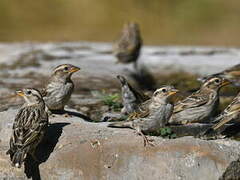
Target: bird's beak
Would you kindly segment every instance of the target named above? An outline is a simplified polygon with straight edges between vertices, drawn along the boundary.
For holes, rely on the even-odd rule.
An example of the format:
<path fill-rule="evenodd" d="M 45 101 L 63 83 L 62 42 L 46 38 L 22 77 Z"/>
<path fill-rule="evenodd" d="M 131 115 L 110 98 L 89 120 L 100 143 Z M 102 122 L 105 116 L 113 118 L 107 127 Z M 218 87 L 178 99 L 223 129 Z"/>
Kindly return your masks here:
<path fill-rule="evenodd" d="M 169 92 L 169 96 L 173 95 L 179 92 L 179 90 L 175 89 L 174 89 Z"/>
<path fill-rule="evenodd" d="M 25 96 L 23 92 L 24 91 L 18 90 L 20 91 L 16 91 L 17 95 L 22 96 L 22 97 Z"/>
<path fill-rule="evenodd" d="M 69 72 L 72 73 L 76 72 L 80 70 L 80 68 L 76 67 L 72 67 Z"/>
<path fill-rule="evenodd" d="M 225 79 L 222 84 L 221 86 L 224 86 L 230 84 L 232 83 L 230 81 Z"/>

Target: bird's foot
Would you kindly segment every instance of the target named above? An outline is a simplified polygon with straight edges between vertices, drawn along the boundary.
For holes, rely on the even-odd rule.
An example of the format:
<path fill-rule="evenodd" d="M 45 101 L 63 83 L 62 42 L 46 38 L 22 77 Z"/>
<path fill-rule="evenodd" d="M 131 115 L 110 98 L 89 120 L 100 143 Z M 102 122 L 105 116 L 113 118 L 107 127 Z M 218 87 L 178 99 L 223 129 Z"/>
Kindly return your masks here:
<path fill-rule="evenodd" d="M 148 145 L 153 147 L 154 146 L 155 146 L 153 142 L 154 140 L 153 139 L 149 139 L 145 136 L 143 136 L 144 142 L 144 147 L 146 147 Z"/>
<path fill-rule="evenodd" d="M 144 143 L 144 147 L 148 146 L 146 145 L 152 146 L 156 146 L 151 142 L 155 141 L 152 139 L 148 139 L 146 135 L 145 135 L 140 131 L 141 132 L 137 132 L 137 134 L 143 137 Z"/>

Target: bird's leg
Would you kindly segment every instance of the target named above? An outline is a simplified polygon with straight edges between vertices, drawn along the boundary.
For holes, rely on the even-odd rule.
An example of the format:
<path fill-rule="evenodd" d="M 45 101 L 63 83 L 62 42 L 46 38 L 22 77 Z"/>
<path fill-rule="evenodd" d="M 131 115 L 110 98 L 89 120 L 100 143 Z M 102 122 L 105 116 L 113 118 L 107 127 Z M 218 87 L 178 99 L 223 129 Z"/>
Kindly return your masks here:
<path fill-rule="evenodd" d="M 152 139 L 150 140 L 144 135 L 140 129 L 139 129 L 135 131 L 137 132 L 136 133 L 141 136 L 143 137 L 144 143 L 144 147 L 148 146 L 147 145 L 153 146 L 155 145 L 151 142 L 154 141 Z"/>

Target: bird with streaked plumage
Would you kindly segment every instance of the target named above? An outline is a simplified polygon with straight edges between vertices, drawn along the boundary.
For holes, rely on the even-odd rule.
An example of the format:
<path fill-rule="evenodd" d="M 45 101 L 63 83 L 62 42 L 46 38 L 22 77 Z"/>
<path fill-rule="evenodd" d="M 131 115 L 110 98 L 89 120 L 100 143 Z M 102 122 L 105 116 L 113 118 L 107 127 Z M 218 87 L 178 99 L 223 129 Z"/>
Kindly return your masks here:
<path fill-rule="evenodd" d="M 63 64 L 58 66 L 54 69 L 49 81 L 45 88 L 42 91 L 43 98 L 46 104 L 46 105 L 50 111 L 63 111 L 65 106 L 68 102 L 74 90 L 74 84 L 71 78 L 74 73 L 80 70 L 80 68 L 70 64 Z"/>
<path fill-rule="evenodd" d="M 240 86 L 240 64 L 238 64 L 234 66 L 226 69 L 226 70 L 223 71 L 218 73 L 206 76 L 198 79 L 199 80 L 203 82 L 210 78 L 215 76 L 219 76 L 224 78 L 230 81 L 236 86 Z"/>
<path fill-rule="evenodd" d="M 10 139 L 10 148 L 6 153 L 10 155 L 10 159 L 13 166 L 19 168 L 21 167 L 28 154 L 32 156 L 34 160 L 38 161 L 35 155 L 35 151 L 38 145 L 41 141 L 43 137 L 48 126 L 48 113 L 46 112 L 46 108 L 42 96 L 38 90 L 30 88 L 29 88 L 18 91 L 17 90 L 17 94 L 23 97 L 25 101 L 24 105 L 20 109 L 17 114 L 14 121 L 12 131 L 12 135 Z"/>
<path fill-rule="evenodd" d="M 136 90 L 136 89 L 131 86 L 129 82 L 128 82 L 124 76 L 118 75 L 117 78 L 119 79 L 121 86 L 121 91 L 122 97 L 123 107 L 121 111 L 122 114 L 127 115 L 128 115 L 135 112 L 139 111 L 138 109 L 140 104 L 144 102 L 149 99 L 151 98 L 141 92 Z"/>
<path fill-rule="evenodd" d="M 217 123 L 212 126 L 212 127 L 208 129 L 203 133 L 199 136 L 207 136 L 211 135 L 215 133 L 220 133 L 218 132 L 216 131 L 220 129 L 226 124 L 229 123 L 233 123 L 240 122 L 239 120 L 240 116 L 240 93 L 238 93 L 238 94 L 229 105 L 225 108 L 223 112 L 214 119 L 214 123 L 215 122 Z"/>
<path fill-rule="evenodd" d="M 114 55 L 116 56 L 117 60 L 118 63 L 122 63 L 125 64 L 133 62 L 136 68 L 137 62 L 137 60 L 139 56 L 142 44 L 142 40 L 140 32 L 139 25 L 136 23 L 131 22 L 124 25 L 123 29 L 122 34 L 119 40 L 116 44 L 113 51 L 114 51 Z"/>
<path fill-rule="evenodd" d="M 218 107 L 219 103 L 219 92 L 222 87 L 227 85 L 231 82 L 224 78 L 216 76 L 215 76 L 208 79 L 203 83 L 198 91 L 194 93 L 182 100 L 176 103 L 173 113 L 168 123 L 171 124 L 182 124 L 195 123 L 210 122 L 212 117 L 215 113 Z"/>
<path fill-rule="evenodd" d="M 172 97 L 179 91 L 172 86 L 163 86 L 155 91 L 151 98 L 140 105 L 140 110 L 138 113 L 138 117 L 130 121 L 124 122 L 117 122 L 109 124 L 108 127 L 124 128 L 125 127 L 135 129 L 139 135 L 140 134 L 143 137 L 144 141 L 144 147 L 148 144 L 152 145 L 149 141 L 144 134 L 146 134 L 157 131 L 158 130 L 166 125 L 172 113 L 173 109 Z"/>

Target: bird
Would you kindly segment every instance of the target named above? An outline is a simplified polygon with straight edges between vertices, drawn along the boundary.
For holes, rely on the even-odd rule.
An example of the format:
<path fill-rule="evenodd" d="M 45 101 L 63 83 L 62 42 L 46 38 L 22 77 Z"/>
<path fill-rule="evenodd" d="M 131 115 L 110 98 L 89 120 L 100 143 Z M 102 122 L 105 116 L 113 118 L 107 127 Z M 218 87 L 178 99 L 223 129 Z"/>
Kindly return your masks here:
<path fill-rule="evenodd" d="M 151 98 L 150 97 L 133 88 L 128 82 L 124 76 L 118 75 L 117 76 L 118 80 L 119 80 L 121 85 L 121 89 L 122 97 L 123 107 L 121 111 L 122 114 L 126 115 L 131 114 L 137 111 L 138 111 L 139 105 L 144 102 Z"/>
<path fill-rule="evenodd" d="M 216 76 L 208 78 L 201 86 L 200 89 L 184 99 L 180 101 L 179 101 L 175 104 L 173 113 L 168 123 L 171 124 L 185 124 L 196 123 L 209 122 L 211 117 L 214 115 L 218 107 L 219 103 L 219 91 L 222 87 L 227 85 L 231 82 L 224 78 Z"/>
<path fill-rule="evenodd" d="M 80 68 L 70 64 L 61 64 L 54 69 L 52 74 L 46 86 L 41 92 L 43 96 L 43 98 L 49 111 L 63 111 L 65 106 L 68 102 L 69 101 L 74 89 L 74 84 L 72 80 L 71 81 L 71 76 L 76 72 L 80 70 Z"/>
<path fill-rule="evenodd" d="M 117 59 L 117 63 L 121 63 L 125 64 L 133 62 L 135 63 L 134 65 L 138 64 L 136 62 L 139 56 L 142 44 L 142 40 L 140 32 L 139 26 L 137 23 L 131 22 L 132 23 L 127 23 L 124 25 L 122 33 L 120 38 L 116 44 L 114 50 L 114 55 L 115 55 Z"/>
<path fill-rule="evenodd" d="M 19 169 L 29 153 L 33 158 L 34 160 L 38 160 L 37 159 L 34 154 L 38 144 L 40 143 L 47 129 L 48 125 L 48 114 L 46 111 L 45 104 L 41 94 L 37 89 L 30 88 L 26 88 L 16 92 L 18 95 L 23 97 L 25 101 L 24 105 L 20 109 L 17 114 L 14 121 L 12 129 L 12 133 L 9 144 L 10 144 L 10 147 L 6 154 L 10 155 L 11 165 Z"/>
<path fill-rule="evenodd" d="M 124 128 L 130 128 L 136 130 L 137 133 L 143 137 L 144 141 L 144 145 L 145 147 L 147 143 L 151 145 L 149 141 L 146 137 L 145 134 L 151 133 L 156 131 L 165 126 L 169 119 L 172 113 L 173 110 L 172 97 L 179 91 L 172 86 L 163 86 L 155 91 L 150 99 L 142 104 L 140 110 L 141 108 L 141 113 L 140 113 L 138 118 L 131 121 L 121 122 L 110 123 L 107 127 Z"/>
<path fill-rule="evenodd" d="M 202 135 L 205 136 L 213 134 L 215 132 L 222 127 L 227 123 L 232 122 L 232 123 L 239 122 L 240 114 L 240 93 L 238 93 L 238 94 L 229 105 L 225 108 L 223 112 L 214 119 L 214 122 L 218 122 L 211 127 L 206 130 Z"/>
<path fill-rule="evenodd" d="M 198 80 L 202 81 L 203 82 L 207 79 L 211 78 L 209 77 L 219 76 L 224 78 L 227 79 L 233 83 L 233 85 L 238 86 L 239 88 L 240 84 L 240 64 L 238 64 L 236 65 L 231 67 L 226 69 L 227 70 L 222 71 L 218 73 L 214 74 L 199 78 Z"/>

